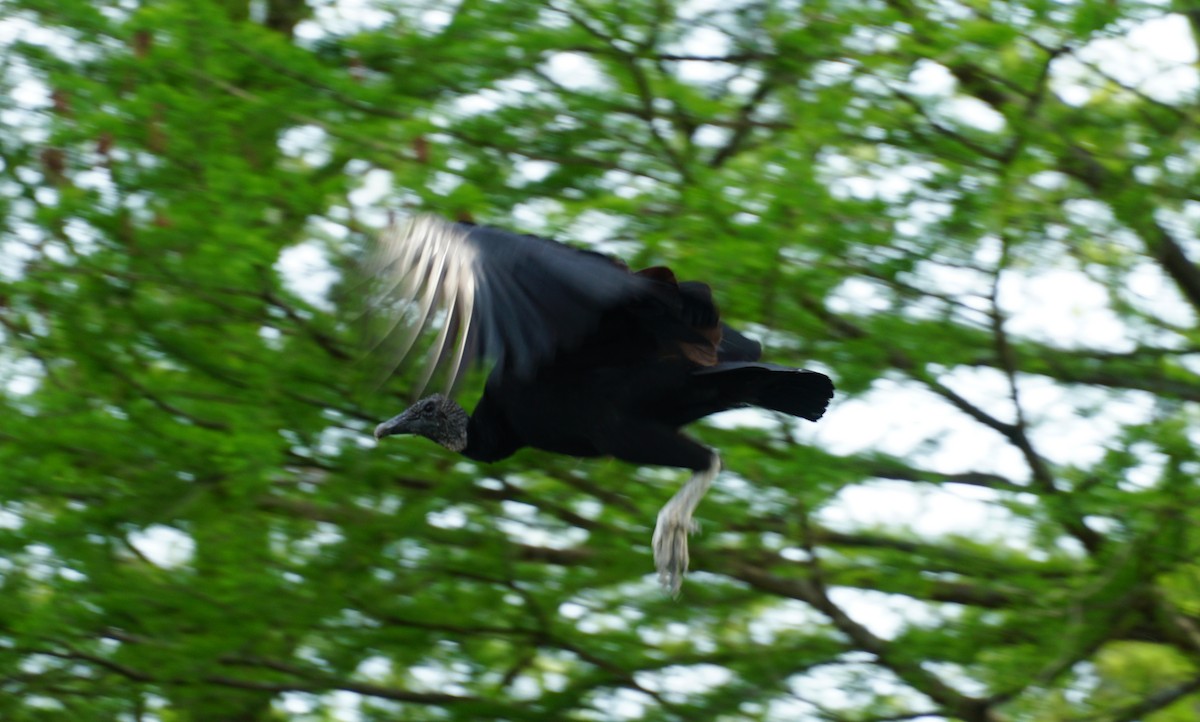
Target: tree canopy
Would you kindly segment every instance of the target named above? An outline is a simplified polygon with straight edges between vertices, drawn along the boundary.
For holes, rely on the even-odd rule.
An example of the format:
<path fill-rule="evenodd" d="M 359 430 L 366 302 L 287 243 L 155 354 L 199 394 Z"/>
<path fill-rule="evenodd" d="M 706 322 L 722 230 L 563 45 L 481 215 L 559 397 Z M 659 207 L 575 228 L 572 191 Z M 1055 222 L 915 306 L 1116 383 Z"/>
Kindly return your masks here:
<path fill-rule="evenodd" d="M 921 0 L 705 0 L 217 1 L 0 0 L 0 716 L 7 720 L 906 720 L 1192 720 L 1200 703 L 1199 333 L 1200 107 L 1196 44 L 1200 10 L 1193 2 Z M 413 368 L 372 391 L 361 345 L 356 260 L 393 213 L 419 210 L 543 234 L 710 282 L 726 319 L 764 341 L 770 360 L 830 372 L 840 393 L 819 425 L 735 412 L 696 431 L 722 450 L 726 468 L 705 502 L 682 597 L 657 588 L 648 546 L 656 512 L 685 474 L 526 451 L 496 466 L 470 464 L 418 439 L 375 445 L 369 429 L 404 406 Z"/>

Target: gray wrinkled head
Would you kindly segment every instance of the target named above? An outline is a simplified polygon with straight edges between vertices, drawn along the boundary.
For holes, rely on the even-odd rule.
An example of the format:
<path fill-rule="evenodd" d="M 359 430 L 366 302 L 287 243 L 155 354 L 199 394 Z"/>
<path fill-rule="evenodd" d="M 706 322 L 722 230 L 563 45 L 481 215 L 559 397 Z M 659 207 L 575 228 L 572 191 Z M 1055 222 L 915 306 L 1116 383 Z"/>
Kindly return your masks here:
<path fill-rule="evenodd" d="M 462 452 L 467 444 L 467 429 L 468 415 L 459 405 L 441 394 L 435 394 L 418 401 L 402 413 L 378 425 L 373 433 L 377 440 L 389 435 L 408 434 L 423 436 L 455 452 Z"/>

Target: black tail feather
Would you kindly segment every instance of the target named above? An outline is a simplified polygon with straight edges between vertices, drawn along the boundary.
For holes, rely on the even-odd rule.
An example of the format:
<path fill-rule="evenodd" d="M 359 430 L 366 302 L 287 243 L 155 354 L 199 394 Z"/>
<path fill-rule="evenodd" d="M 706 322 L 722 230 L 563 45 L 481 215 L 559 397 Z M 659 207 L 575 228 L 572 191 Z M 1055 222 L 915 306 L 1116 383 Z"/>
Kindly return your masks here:
<path fill-rule="evenodd" d="M 815 421 L 823 415 L 833 395 L 834 387 L 828 376 L 818 372 L 765 363 L 739 362 L 726 362 L 692 372 L 697 382 L 715 391 L 721 408 L 732 408 L 744 405 L 752 405 Z"/>

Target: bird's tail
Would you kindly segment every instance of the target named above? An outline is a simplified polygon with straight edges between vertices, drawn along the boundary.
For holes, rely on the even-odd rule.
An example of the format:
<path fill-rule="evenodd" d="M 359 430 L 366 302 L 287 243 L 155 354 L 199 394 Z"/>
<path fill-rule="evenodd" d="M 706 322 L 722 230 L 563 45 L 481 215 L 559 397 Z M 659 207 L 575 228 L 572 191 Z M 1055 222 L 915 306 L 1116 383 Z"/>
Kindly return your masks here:
<path fill-rule="evenodd" d="M 749 362 L 724 362 L 692 372 L 697 381 L 717 392 L 722 407 L 731 408 L 740 405 L 752 405 L 815 421 L 823 415 L 833 395 L 834 387 L 828 376 L 818 372 L 765 363 Z"/>

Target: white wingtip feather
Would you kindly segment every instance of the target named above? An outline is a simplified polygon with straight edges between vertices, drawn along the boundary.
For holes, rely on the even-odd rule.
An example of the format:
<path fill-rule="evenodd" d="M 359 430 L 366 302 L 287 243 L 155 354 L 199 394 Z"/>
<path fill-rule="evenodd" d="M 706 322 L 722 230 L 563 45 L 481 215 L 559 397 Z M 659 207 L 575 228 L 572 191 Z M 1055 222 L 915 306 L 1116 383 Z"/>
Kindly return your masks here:
<path fill-rule="evenodd" d="M 412 349 L 418 336 L 433 316 L 434 309 L 440 306 L 446 310 L 445 319 L 432 348 L 430 359 L 418 382 L 417 394 L 427 384 L 439 359 L 444 356 L 451 342 L 449 336 L 452 319 L 460 318 L 459 339 L 448 375 L 451 385 L 458 376 L 462 363 L 474 305 L 476 283 L 475 272 L 476 251 L 469 241 L 470 230 L 432 215 L 419 215 L 391 226 L 382 233 L 369 267 L 372 275 L 384 282 L 375 305 L 383 307 L 398 300 L 413 307 L 416 318 L 401 340 L 393 362 L 393 370 Z M 405 319 L 405 314 L 397 314 L 384 336 L 391 336 Z"/>

